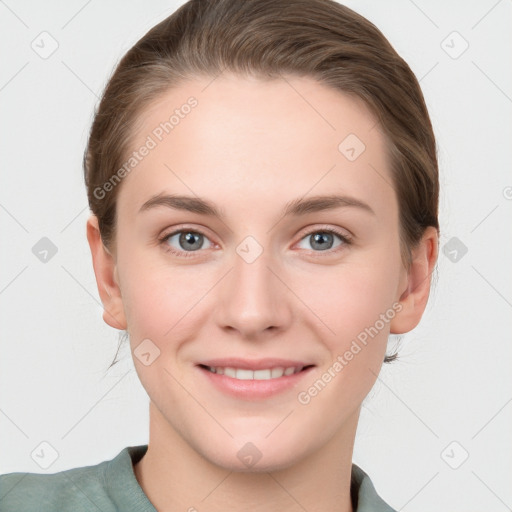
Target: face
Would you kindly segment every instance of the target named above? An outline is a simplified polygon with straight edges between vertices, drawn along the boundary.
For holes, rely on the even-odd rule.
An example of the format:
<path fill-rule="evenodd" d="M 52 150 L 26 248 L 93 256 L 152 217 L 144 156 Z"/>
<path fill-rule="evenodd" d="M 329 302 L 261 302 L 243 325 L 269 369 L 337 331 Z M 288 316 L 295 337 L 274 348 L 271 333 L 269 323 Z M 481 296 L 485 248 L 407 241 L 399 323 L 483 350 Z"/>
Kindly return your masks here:
<path fill-rule="evenodd" d="M 261 456 L 256 468 L 264 470 L 289 467 L 340 439 L 353 437 L 361 404 L 375 381 L 384 357 L 393 317 L 397 315 L 407 273 L 400 259 L 398 205 L 391 181 L 385 141 L 373 117 L 361 101 L 306 78 L 267 81 L 226 75 L 187 82 L 168 92 L 145 111 L 137 126 L 133 150 L 148 143 L 148 135 L 155 144 L 123 180 L 118 198 L 115 268 L 137 373 L 154 406 L 159 430 L 179 437 L 205 459 L 228 469 L 243 470 Z M 167 134 L 161 126 L 177 108 L 179 119 Z M 191 108 L 181 108 L 192 95 L 198 103 Z M 164 198 L 168 196 L 186 196 L 189 200 Z"/>

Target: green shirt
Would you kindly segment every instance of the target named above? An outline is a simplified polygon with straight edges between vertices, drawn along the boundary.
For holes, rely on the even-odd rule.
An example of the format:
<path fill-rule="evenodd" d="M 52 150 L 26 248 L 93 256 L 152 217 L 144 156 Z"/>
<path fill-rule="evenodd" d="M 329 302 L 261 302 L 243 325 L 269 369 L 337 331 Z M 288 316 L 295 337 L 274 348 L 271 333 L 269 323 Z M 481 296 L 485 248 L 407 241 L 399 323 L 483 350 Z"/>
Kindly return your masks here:
<path fill-rule="evenodd" d="M 90 466 L 75 468 L 51 474 L 24 473 L 20 472 L 0 475 L 0 512 L 84 512 L 88 511 L 103 512 L 129 511 L 148 512 L 157 512 L 138 483 L 133 470 L 133 464 L 137 463 L 147 451 L 147 445 L 125 447 L 114 459 Z M 352 469 L 351 495 L 354 512 L 396 512 L 378 496 L 368 475 L 354 463 Z"/>

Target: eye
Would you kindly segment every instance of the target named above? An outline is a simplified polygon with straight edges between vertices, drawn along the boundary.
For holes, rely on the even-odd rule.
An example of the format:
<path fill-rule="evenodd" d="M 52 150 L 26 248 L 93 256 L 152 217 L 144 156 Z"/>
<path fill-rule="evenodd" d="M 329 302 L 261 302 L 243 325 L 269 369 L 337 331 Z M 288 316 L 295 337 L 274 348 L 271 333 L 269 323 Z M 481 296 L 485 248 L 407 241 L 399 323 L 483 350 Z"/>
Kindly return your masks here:
<path fill-rule="evenodd" d="M 203 249 L 213 248 L 213 244 L 205 234 L 195 229 L 183 229 L 183 228 L 164 235 L 158 240 L 165 251 L 179 257 L 192 257 Z M 330 254 L 339 250 L 343 249 L 343 247 L 351 244 L 351 240 L 349 236 L 333 228 L 319 228 L 306 234 L 299 243 L 300 248 L 315 252 L 327 252 Z M 309 243 L 311 248 L 300 246 L 305 243 Z M 336 237 L 339 241 L 336 246 Z M 205 248 L 205 241 L 208 243 Z"/>
<path fill-rule="evenodd" d="M 302 238 L 300 243 L 305 243 L 310 244 L 311 249 L 307 247 L 300 247 L 302 248 L 316 252 L 335 252 L 344 246 L 350 245 L 351 241 L 347 235 L 333 228 L 322 228 L 311 231 Z M 335 246 L 336 237 L 341 241 Z"/>
<path fill-rule="evenodd" d="M 211 248 L 212 244 L 209 240 L 206 235 L 199 231 L 190 229 L 181 229 L 165 235 L 161 238 L 159 240 L 165 250 L 179 257 L 187 257 L 194 256 L 193 253 L 206 248 Z M 207 241 L 211 246 L 204 247 L 204 242 Z"/>

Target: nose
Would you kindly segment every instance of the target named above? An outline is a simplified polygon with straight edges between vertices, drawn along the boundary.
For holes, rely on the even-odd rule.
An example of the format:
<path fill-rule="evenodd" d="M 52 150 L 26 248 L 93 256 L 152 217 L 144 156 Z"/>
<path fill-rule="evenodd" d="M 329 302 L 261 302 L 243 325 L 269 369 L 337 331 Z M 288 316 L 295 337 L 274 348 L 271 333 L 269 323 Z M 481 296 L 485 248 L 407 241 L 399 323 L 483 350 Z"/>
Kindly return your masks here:
<path fill-rule="evenodd" d="M 279 263 L 265 250 L 253 260 L 244 253 L 242 245 L 234 256 L 231 271 L 221 280 L 215 315 L 216 324 L 222 329 L 236 331 L 239 337 L 255 340 L 283 330 L 289 325 L 292 315 L 290 308 L 290 292 L 284 283 L 285 279 L 279 275 Z"/>

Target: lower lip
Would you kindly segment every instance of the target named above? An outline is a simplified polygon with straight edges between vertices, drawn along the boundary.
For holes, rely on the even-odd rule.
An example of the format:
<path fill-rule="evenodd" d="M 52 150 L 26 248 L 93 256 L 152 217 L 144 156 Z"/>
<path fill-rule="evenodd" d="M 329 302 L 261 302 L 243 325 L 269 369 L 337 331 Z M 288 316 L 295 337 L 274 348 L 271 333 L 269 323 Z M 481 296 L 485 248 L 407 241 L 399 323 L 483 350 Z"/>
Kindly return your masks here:
<path fill-rule="evenodd" d="M 237 379 L 211 372 L 199 366 L 197 367 L 216 388 L 227 394 L 240 399 L 251 400 L 268 398 L 288 390 L 297 385 L 314 367 L 310 367 L 305 369 L 300 372 L 287 376 L 284 375 L 278 378 L 263 380 L 243 380 Z"/>

